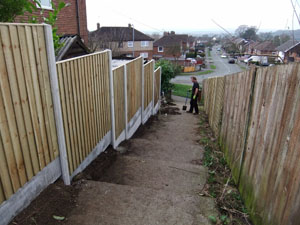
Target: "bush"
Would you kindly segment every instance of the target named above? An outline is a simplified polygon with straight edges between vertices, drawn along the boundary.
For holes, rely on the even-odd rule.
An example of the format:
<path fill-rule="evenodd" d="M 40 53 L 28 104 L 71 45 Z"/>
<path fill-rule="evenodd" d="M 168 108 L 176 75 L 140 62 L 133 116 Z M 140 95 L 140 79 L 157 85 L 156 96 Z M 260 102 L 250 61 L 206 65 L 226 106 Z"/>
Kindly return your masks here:
<path fill-rule="evenodd" d="M 198 54 L 202 57 L 205 57 L 205 53 L 200 53 Z"/>
<path fill-rule="evenodd" d="M 161 85 L 161 89 L 166 93 L 168 93 L 172 90 L 173 86 L 170 82 L 170 80 L 176 76 L 177 72 L 182 68 L 179 66 L 175 66 L 174 64 L 167 60 L 160 60 L 156 62 L 155 66 L 157 69 L 160 65 L 162 69 Z M 178 69 L 179 67 L 180 69 Z"/>
<path fill-rule="evenodd" d="M 186 53 L 186 58 L 195 58 L 196 57 L 196 53 L 194 52 L 188 52 L 190 53 Z"/>

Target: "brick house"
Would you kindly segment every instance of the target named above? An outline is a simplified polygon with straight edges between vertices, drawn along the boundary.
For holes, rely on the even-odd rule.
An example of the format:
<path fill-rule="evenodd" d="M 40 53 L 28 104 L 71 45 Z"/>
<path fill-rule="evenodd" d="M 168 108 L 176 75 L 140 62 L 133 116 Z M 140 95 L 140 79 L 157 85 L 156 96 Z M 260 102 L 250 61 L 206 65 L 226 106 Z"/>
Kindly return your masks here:
<path fill-rule="evenodd" d="M 94 51 L 106 49 L 111 49 L 114 57 L 121 56 L 135 57 L 142 56 L 146 59 L 152 59 L 153 47 L 153 43 L 154 39 L 143 33 L 128 25 L 128 27 L 100 27 L 99 22 L 97 25 L 97 30 L 93 31 L 89 33 L 89 41 Z"/>
<path fill-rule="evenodd" d="M 276 48 L 273 43 L 272 41 L 265 41 L 259 44 L 254 47 L 254 54 L 261 55 L 276 55 L 276 50 L 275 50 Z"/>
<path fill-rule="evenodd" d="M 189 45 L 189 42 L 188 35 L 182 34 L 184 35 L 179 35 L 174 32 L 168 33 L 170 32 L 165 32 L 163 37 L 153 43 L 153 58 L 158 59 L 162 58 L 172 60 L 176 60 L 180 58 L 185 58 L 185 53 L 188 49 Z"/>
<path fill-rule="evenodd" d="M 83 40 L 86 45 L 88 42 L 87 16 L 86 13 L 86 0 L 64 0 L 66 7 L 59 13 L 57 23 L 58 30 L 58 34 L 63 35 L 79 35 Z M 38 17 L 39 22 L 43 22 L 42 17 L 49 14 L 52 10 L 51 2 L 53 1 L 54 4 L 58 4 L 62 0 L 40 0 L 42 8 L 32 13 Z M 28 18 L 28 14 L 23 15 L 25 16 L 20 16 L 15 19 L 15 22 L 25 22 Z M 44 10 L 44 14 L 42 16 L 41 13 L 42 9 Z"/>
<path fill-rule="evenodd" d="M 300 62 L 300 42 L 298 41 L 289 40 L 276 48 L 276 50 L 279 57 L 280 55 L 281 61 L 282 59 L 285 63 L 292 62 Z"/>

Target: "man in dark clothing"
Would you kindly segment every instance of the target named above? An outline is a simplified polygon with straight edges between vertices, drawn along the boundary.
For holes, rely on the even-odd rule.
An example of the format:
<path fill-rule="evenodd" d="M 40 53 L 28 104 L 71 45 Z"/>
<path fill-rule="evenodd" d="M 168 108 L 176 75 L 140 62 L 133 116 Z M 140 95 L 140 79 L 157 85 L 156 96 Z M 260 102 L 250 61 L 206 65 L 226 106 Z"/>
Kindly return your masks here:
<path fill-rule="evenodd" d="M 197 101 L 198 101 L 199 87 L 199 83 L 197 82 L 197 78 L 195 77 L 191 77 L 191 81 L 193 82 L 192 92 L 190 104 L 190 110 L 187 112 L 192 113 L 193 113 L 193 109 L 195 109 L 195 113 L 193 114 L 199 114 L 198 106 Z"/>

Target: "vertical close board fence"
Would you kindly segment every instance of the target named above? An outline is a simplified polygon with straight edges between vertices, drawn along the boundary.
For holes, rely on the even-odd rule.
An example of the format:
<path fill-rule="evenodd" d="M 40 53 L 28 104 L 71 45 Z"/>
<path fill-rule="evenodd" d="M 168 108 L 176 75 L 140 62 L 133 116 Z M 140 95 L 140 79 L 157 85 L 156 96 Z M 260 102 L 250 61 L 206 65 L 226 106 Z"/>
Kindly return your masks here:
<path fill-rule="evenodd" d="M 137 130 L 141 123 L 142 113 L 142 88 L 143 84 L 142 83 L 143 63 L 143 59 L 144 58 L 140 57 L 126 64 L 126 69 L 127 97 L 127 102 L 126 107 L 127 111 L 126 128 L 126 138 L 129 139 L 134 133 Z"/>
<path fill-rule="evenodd" d="M 52 94 L 52 82 L 49 67 L 51 67 L 51 60 L 49 54 L 49 47 L 51 47 L 54 55 L 51 27 L 47 25 L 17 24 L 0 24 L 0 205 L 0 225 L 5 224 L 9 222 L 11 218 L 30 203 L 31 200 L 48 185 L 56 180 L 61 174 L 59 155 L 59 151 Z"/>
<path fill-rule="evenodd" d="M 70 175 L 75 175 L 83 170 L 89 163 L 95 154 L 105 150 L 107 146 L 111 143 L 111 116 L 110 101 L 109 52 L 107 51 L 63 61 L 57 63 L 57 71 L 59 83 L 61 101 L 68 160 Z"/>
<path fill-rule="evenodd" d="M 300 195 L 300 166 L 299 162 L 300 154 L 300 141 L 299 137 L 300 129 L 300 65 L 295 63 L 275 67 L 254 69 L 233 75 L 225 76 L 225 84 L 224 101 L 220 134 L 220 144 L 225 153 L 239 187 L 241 193 L 253 221 L 257 225 L 263 224 L 268 225 L 293 225 L 299 223 Z M 206 95 L 210 93 L 210 89 L 214 89 L 214 85 L 206 80 L 204 88 Z M 205 96 L 206 104 L 210 104 L 212 100 L 210 96 Z"/>
<path fill-rule="evenodd" d="M 144 67 L 143 72 L 144 70 L 143 77 L 143 100 L 142 119 L 142 123 L 145 124 L 152 114 L 153 109 L 153 105 L 154 85 L 154 60 L 151 60 L 151 61 L 144 65 Z"/>
<path fill-rule="evenodd" d="M 124 65 L 113 69 L 113 74 L 114 96 L 114 104 L 115 114 L 114 112 L 115 120 L 115 140 L 114 147 L 116 148 L 122 141 L 126 139 L 126 107 L 125 109 L 126 101 L 126 91 L 125 93 L 126 85 L 126 65 Z"/>
<path fill-rule="evenodd" d="M 158 67 L 154 72 L 154 92 L 153 96 L 154 102 L 153 111 L 153 115 L 157 113 L 160 107 L 160 101 L 159 101 L 161 93 L 161 76 L 162 72 L 161 67 Z"/>

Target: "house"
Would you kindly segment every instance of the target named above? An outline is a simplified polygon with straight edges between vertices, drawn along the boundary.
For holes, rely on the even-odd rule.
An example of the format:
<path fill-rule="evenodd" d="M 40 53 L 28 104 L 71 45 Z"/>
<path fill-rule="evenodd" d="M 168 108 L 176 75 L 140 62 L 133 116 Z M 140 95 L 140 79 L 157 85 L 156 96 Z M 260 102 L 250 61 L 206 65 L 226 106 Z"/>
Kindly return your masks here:
<path fill-rule="evenodd" d="M 256 45 L 254 48 L 253 54 L 260 55 L 276 55 L 276 50 L 275 50 L 276 48 L 272 41 L 265 41 L 261 43 Z"/>
<path fill-rule="evenodd" d="M 79 35 L 65 35 L 60 38 L 60 43 L 64 45 L 61 47 L 57 53 L 56 57 L 56 61 L 64 60 L 67 59 L 80 56 L 85 55 L 90 53 L 90 51 L 82 41 L 82 40 Z"/>
<path fill-rule="evenodd" d="M 300 42 L 298 41 L 289 40 L 276 48 L 277 53 L 280 58 L 280 60 L 286 62 L 284 63 L 293 62 L 300 62 Z"/>
<path fill-rule="evenodd" d="M 111 49 L 114 57 L 119 56 L 135 57 L 142 56 L 147 59 L 152 59 L 153 47 L 153 43 L 154 39 L 143 33 L 137 30 L 129 24 L 128 27 L 100 27 L 99 22 L 97 25 L 97 30 L 89 33 L 89 39 L 93 46 L 93 50 Z"/>
<path fill-rule="evenodd" d="M 89 43 L 88 42 L 87 18 L 86 11 L 86 0 L 64 0 L 66 7 L 62 9 L 60 13 L 58 14 L 58 18 L 56 23 L 58 30 L 58 35 L 76 35 L 80 36 L 85 44 Z M 27 13 L 23 16 L 16 17 L 15 22 L 24 22 L 28 20 L 28 15 L 36 16 L 38 21 L 42 24 L 43 20 L 42 18 L 48 15 L 53 11 L 52 6 L 52 2 L 56 5 L 62 0 L 41 0 L 41 8 L 31 14 Z"/>
<path fill-rule="evenodd" d="M 245 47 L 245 52 L 243 53 L 251 55 L 255 52 L 254 51 L 255 47 L 259 44 L 261 43 L 256 41 L 251 40 L 249 41 L 247 41 L 249 42 L 245 44 L 244 49 Z"/>
<path fill-rule="evenodd" d="M 158 59 L 165 58 L 163 59 L 174 60 L 176 61 L 180 59 L 185 59 L 185 54 L 188 49 L 189 45 L 188 44 L 188 35 L 182 34 L 184 35 L 179 35 L 172 31 L 171 33 L 167 32 L 165 32 L 163 37 L 153 43 L 153 58 Z"/>

